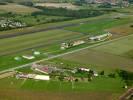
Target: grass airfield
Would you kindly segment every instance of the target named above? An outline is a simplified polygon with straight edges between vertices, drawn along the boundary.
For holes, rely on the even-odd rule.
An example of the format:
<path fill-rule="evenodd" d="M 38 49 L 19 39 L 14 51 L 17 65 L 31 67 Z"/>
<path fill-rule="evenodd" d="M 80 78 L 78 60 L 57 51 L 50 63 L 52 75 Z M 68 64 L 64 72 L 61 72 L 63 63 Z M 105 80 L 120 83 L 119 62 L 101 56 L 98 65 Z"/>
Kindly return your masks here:
<path fill-rule="evenodd" d="M 105 30 L 113 30 L 113 28 L 116 28 L 120 26 L 129 24 L 132 20 L 133 20 L 131 16 L 122 16 L 121 19 L 114 19 L 113 13 L 108 19 L 108 15 L 105 15 L 98 17 L 83 19 L 71 21 L 61 22 L 59 25 L 71 23 L 81 23 L 77 26 L 69 27 L 58 29 L 41 32 L 37 32 L 33 34 L 29 34 L 15 37 L 11 38 L 3 39 L 0 40 L 0 46 L 3 48 L 0 48 L 0 54 L 1 56 L 0 61 L 2 61 L 0 70 L 7 69 L 12 67 L 16 67 L 17 65 L 21 65 L 31 61 L 24 60 L 21 62 L 16 62 L 14 59 L 15 56 L 21 56 L 27 54 L 31 54 L 33 49 L 36 50 L 43 52 L 41 53 L 56 52 L 56 51 L 60 52 L 60 45 L 62 42 L 76 40 L 77 38 L 77 40 L 81 38 L 90 36 L 91 35 L 101 34 L 105 33 Z M 117 37 L 124 36 L 130 34 L 132 34 L 132 30 L 130 30 L 130 32 L 125 34 L 121 33 L 117 33 L 117 32 L 113 34 L 114 38 L 116 35 Z M 43 55 L 32 61 L 34 61 L 42 58 L 44 57 Z M 84 23 L 86 19 L 87 22 L 83 24 L 81 24 L 83 20 Z M 47 25 L 50 27 L 50 25 L 52 26 L 52 23 L 51 23 Z M 129 62 L 130 66 L 132 64 L 130 60 Z M 53 25 L 56 25 L 55 22 Z M 117 57 L 118 59 L 121 57 Z M 73 30 L 78 29 L 75 31 Z M 117 14 L 115 13 L 114 13 L 115 15 Z M 95 62 L 95 60 L 92 61 Z M 84 31 L 86 32 L 81 32 Z M 124 60 L 123 57 L 122 59 Z M 128 62 L 127 65 L 128 67 Z M 86 44 L 85 46 L 87 46 Z M 95 26 L 97 27 L 94 27 Z M 3 55 L 5 56 L 2 56 Z M 5 60 L 6 59 L 8 60 Z"/>
<path fill-rule="evenodd" d="M 90 23 L 81 24 L 81 21 L 86 21 L 86 19 L 64 22 L 60 23 L 62 24 L 75 22 L 80 24 L 79 26 L 74 26 L 56 30 L 52 30 L 41 32 L 36 32 L 36 34 L 31 34 L 10 38 L 0 40 L 0 46 L 3 48 L 0 48 L 0 55 L 6 54 L 6 56 L 0 56 L 0 69 L 1 71 L 6 69 L 11 68 L 38 60 L 45 58 L 46 56 L 42 55 L 33 60 L 29 61 L 25 59 L 19 62 L 15 61 L 13 57 L 20 56 L 27 54 L 31 54 L 33 49 L 40 51 L 43 53 L 51 52 L 60 51 L 60 43 L 67 41 L 79 39 L 83 37 L 88 37 L 88 35 L 95 35 L 103 33 L 107 30 L 113 31 L 114 38 L 118 37 L 127 36 L 127 37 L 116 40 L 118 41 L 113 41 L 109 43 L 96 47 L 84 50 L 74 53 L 63 56 L 56 59 L 49 60 L 52 62 L 63 63 L 68 67 L 83 66 L 94 69 L 97 71 L 105 70 L 107 76 L 107 74 L 117 69 L 122 69 L 132 71 L 133 64 L 132 60 L 132 53 L 133 35 L 126 36 L 133 33 L 132 29 L 128 26 L 133 20 L 130 15 L 125 18 L 119 19 L 121 20 L 112 19 L 113 17 L 104 16 L 100 21 L 95 18 L 89 19 Z M 57 100 L 81 100 L 81 99 L 85 100 L 89 98 L 92 100 L 118 100 L 119 96 L 126 90 L 122 87 L 126 84 L 118 77 L 114 78 L 110 78 L 106 76 L 101 77 L 96 77 L 93 81 L 89 82 L 82 82 L 74 83 L 73 86 L 71 82 L 49 81 L 38 81 L 27 79 L 28 80 L 21 79 L 17 79 L 14 75 L 14 77 L 5 78 L 0 80 L 0 99 L 11 100 L 30 100 L 28 99 L 34 100 L 38 99 L 43 100 L 47 98 L 49 100 L 53 99 L 53 97 Z M 28 68 L 24 68 L 20 71 L 27 73 L 35 73 Z M 88 44 L 80 47 L 70 49 L 73 50 L 86 47 Z M 126 33 L 119 27 L 123 27 L 127 29 Z M 121 48 L 126 48 L 121 51 L 120 52 Z M 60 52 L 55 53 L 50 54 L 59 54 Z M 51 22 L 48 26 L 52 26 Z M 57 25 L 55 22 L 53 25 Z M 19 31 L 14 30 L 17 32 Z"/>

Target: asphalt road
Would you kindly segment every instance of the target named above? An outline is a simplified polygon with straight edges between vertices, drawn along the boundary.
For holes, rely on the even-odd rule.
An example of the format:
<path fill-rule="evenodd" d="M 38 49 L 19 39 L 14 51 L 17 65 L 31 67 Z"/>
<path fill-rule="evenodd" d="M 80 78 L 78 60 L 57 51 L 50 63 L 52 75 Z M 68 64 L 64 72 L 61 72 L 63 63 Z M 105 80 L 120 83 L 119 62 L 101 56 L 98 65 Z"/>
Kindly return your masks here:
<path fill-rule="evenodd" d="M 132 100 L 133 98 L 133 97 L 130 96 L 133 96 L 133 88 L 130 89 L 122 95 L 119 99 L 120 100 Z M 131 98 L 131 99 L 128 98 L 132 97 Z"/>

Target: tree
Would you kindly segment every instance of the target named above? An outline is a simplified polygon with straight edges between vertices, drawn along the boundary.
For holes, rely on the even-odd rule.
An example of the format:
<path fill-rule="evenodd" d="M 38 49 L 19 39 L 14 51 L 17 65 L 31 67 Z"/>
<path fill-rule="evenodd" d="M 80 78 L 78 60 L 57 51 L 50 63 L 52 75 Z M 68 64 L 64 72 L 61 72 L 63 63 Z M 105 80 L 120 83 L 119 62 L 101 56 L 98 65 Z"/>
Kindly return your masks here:
<path fill-rule="evenodd" d="M 129 3 L 133 3 L 133 0 L 128 0 Z"/>
<path fill-rule="evenodd" d="M 129 85 L 130 83 L 133 84 L 133 72 L 131 72 L 123 70 L 119 70 L 118 73 L 118 74 L 121 78 L 127 82 L 129 82 Z"/>
<path fill-rule="evenodd" d="M 5 2 L 0 2 L 0 5 L 7 5 L 7 3 Z"/>
<path fill-rule="evenodd" d="M 88 78 L 89 83 L 91 80 L 92 82 L 92 77 Z"/>
<path fill-rule="evenodd" d="M 78 82 L 80 80 L 76 79 L 75 78 L 75 82 Z"/>
<path fill-rule="evenodd" d="M 80 0 L 81 3 L 87 3 L 86 0 Z"/>
<path fill-rule="evenodd" d="M 64 77 L 63 73 L 60 73 L 60 75 L 58 79 L 61 81 L 65 80 L 64 79 Z"/>
<path fill-rule="evenodd" d="M 35 20 L 38 22 L 40 22 L 40 19 Z"/>
<path fill-rule="evenodd" d="M 112 6 L 110 3 L 106 2 L 98 6 L 100 8 L 111 8 Z"/>
<path fill-rule="evenodd" d="M 104 75 L 104 71 L 102 71 L 98 74 L 103 75 Z"/>
<path fill-rule="evenodd" d="M 94 75 L 94 71 L 92 70 L 90 70 L 88 75 L 93 76 Z"/>
<path fill-rule="evenodd" d="M 21 5 L 29 6 L 33 6 L 34 4 L 33 3 L 29 1 L 24 1 L 26 2 L 20 2 Z"/>
<path fill-rule="evenodd" d="M 91 81 L 92 79 L 92 77 L 89 73 L 88 75 L 88 81 Z"/>
<path fill-rule="evenodd" d="M 72 10 L 64 8 L 50 8 L 42 7 L 38 7 L 36 8 L 43 10 L 41 11 L 35 12 L 31 14 L 32 16 L 41 15 L 49 15 L 58 16 L 62 16 L 74 18 L 83 18 L 96 16 L 104 14 L 105 11 L 106 13 L 105 9 L 104 11 L 96 10 L 84 9 L 76 10 Z"/>
<path fill-rule="evenodd" d="M 13 0 L 0 0 L 0 2 L 2 2 L 13 3 Z"/>
<path fill-rule="evenodd" d="M 129 26 L 133 28 L 133 24 L 131 25 Z"/>
<path fill-rule="evenodd" d="M 115 78 L 116 74 L 115 76 L 115 73 L 110 73 L 108 76 L 112 78 Z"/>
<path fill-rule="evenodd" d="M 80 0 L 76 0 L 73 4 L 78 6 L 82 6 L 82 2 L 81 4 Z"/>

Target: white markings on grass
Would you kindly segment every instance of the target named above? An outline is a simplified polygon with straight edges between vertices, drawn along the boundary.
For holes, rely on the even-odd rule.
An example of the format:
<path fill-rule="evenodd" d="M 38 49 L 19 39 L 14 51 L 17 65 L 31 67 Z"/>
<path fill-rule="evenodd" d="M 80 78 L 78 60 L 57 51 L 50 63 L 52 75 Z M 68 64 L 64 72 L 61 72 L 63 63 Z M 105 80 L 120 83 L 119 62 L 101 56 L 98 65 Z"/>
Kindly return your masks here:
<path fill-rule="evenodd" d="M 24 79 L 21 84 L 21 86 L 23 86 L 27 79 Z"/>

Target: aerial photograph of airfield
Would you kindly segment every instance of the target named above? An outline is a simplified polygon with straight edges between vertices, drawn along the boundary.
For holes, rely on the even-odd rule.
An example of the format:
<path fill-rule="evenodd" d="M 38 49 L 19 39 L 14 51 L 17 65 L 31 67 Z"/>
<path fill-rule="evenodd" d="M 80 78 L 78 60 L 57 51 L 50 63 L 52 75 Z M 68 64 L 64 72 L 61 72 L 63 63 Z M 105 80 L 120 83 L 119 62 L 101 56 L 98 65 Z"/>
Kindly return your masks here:
<path fill-rule="evenodd" d="M 133 100 L 133 0 L 0 0 L 0 100 Z"/>

